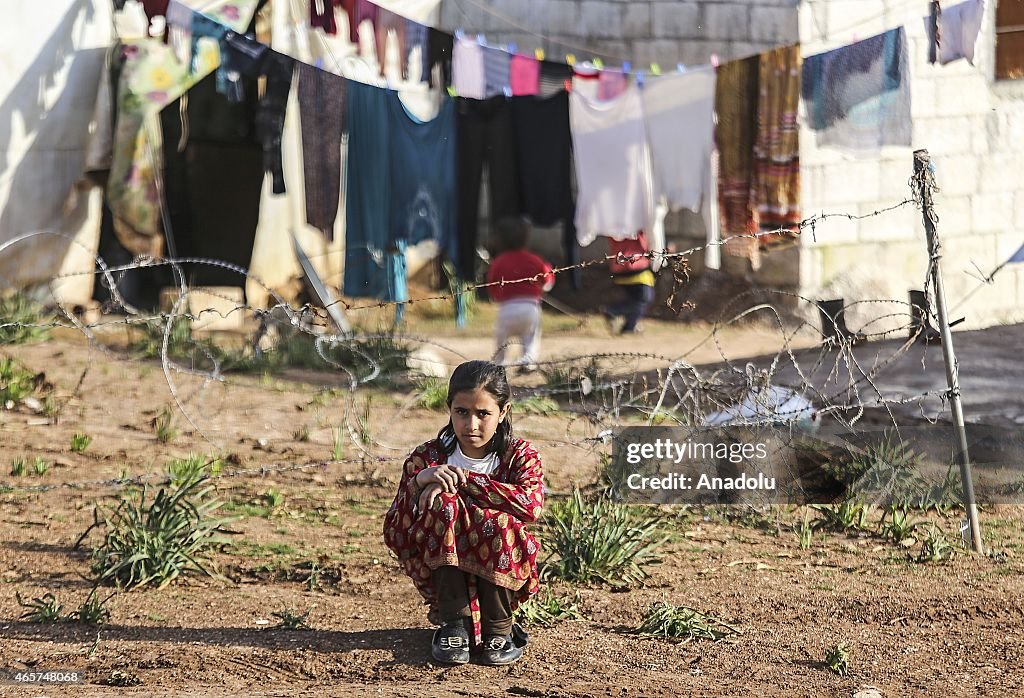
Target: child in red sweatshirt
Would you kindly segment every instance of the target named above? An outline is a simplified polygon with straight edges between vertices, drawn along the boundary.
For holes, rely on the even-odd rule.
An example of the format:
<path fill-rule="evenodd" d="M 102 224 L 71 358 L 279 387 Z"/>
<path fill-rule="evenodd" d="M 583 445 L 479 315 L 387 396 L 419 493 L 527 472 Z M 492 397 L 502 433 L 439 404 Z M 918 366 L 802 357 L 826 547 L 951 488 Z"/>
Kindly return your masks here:
<path fill-rule="evenodd" d="M 488 288 L 491 299 L 499 304 L 495 334 L 497 347 L 493 360 L 496 364 L 504 364 L 510 338 L 517 338 L 523 346 L 523 353 L 517 363 L 523 372 L 535 370 L 540 350 L 541 328 L 540 300 L 543 294 L 553 288 L 555 280 L 551 265 L 539 256 L 525 249 L 529 234 L 529 225 L 523 218 L 502 218 L 496 226 L 502 252 L 491 263 L 487 276 Z M 499 284 L 503 281 L 513 281 L 514 283 Z"/>

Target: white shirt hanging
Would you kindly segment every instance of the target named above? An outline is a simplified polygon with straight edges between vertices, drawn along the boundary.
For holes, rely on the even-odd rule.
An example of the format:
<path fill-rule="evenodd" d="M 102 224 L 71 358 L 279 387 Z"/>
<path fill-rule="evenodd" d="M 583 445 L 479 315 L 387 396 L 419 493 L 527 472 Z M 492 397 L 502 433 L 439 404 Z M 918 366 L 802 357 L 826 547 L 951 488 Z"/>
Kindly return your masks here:
<path fill-rule="evenodd" d="M 651 161 L 644 124 L 640 93 L 635 86 L 629 86 L 617 99 L 601 102 L 591 101 L 575 91 L 570 94 L 570 117 L 578 195 L 575 221 L 578 241 L 581 246 L 589 245 L 599 235 L 627 239 L 636 238 L 640 230 L 650 231 L 654 220 L 654 202 Z"/>

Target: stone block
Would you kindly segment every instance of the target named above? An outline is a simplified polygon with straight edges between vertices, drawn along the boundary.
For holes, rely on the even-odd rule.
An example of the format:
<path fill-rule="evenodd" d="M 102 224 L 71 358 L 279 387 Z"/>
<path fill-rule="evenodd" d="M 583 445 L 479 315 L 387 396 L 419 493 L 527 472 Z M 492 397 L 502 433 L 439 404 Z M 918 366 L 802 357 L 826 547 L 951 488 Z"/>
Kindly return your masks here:
<path fill-rule="evenodd" d="M 863 242 L 904 242 L 913 240 L 920 235 L 923 245 L 923 226 L 920 215 L 916 207 L 908 205 L 876 215 L 869 215 L 893 205 L 892 200 L 872 202 L 866 202 L 860 205 L 860 215 L 868 217 L 858 220 L 858 237 Z M 967 223 L 971 222 L 969 200 L 965 198 Z"/>
<path fill-rule="evenodd" d="M 539 15 L 545 22 L 545 34 L 574 37 L 580 35 L 580 20 L 581 3 L 574 0 L 549 0 L 543 4 L 543 15 Z M 562 47 L 555 47 L 555 55 L 559 55 L 568 50 Z"/>
<path fill-rule="evenodd" d="M 929 150 L 930 154 L 937 156 L 942 155 L 965 154 L 973 152 L 972 131 L 972 120 L 966 116 L 946 116 L 939 117 L 915 119 L 913 126 L 914 143 Z"/>
<path fill-rule="evenodd" d="M 973 234 L 973 215 L 972 196 L 968 195 L 960 196 L 952 196 L 943 191 L 936 195 L 935 209 L 939 217 L 939 227 L 941 238 L 969 235 Z"/>
<path fill-rule="evenodd" d="M 1007 230 L 1012 223 L 1014 212 L 1014 202 L 1015 194 L 1011 192 L 1001 192 L 999 193 L 976 194 L 972 198 L 972 228 L 974 233 L 991 232 L 1001 232 Z"/>
<path fill-rule="evenodd" d="M 683 53 L 686 42 L 663 39 L 635 43 L 637 67 L 647 69 L 650 63 L 659 63 L 664 70 L 669 70 L 678 62 L 683 60 Z"/>
<path fill-rule="evenodd" d="M 620 39 L 623 35 L 623 19 L 624 9 L 622 5 L 617 3 L 603 0 L 583 0 L 580 4 L 580 14 L 578 18 L 578 28 L 576 33 L 584 37 L 593 38 L 609 38 Z"/>
<path fill-rule="evenodd" d="M 941 201 L 947 196 L 951 195 L 974 194 L 979 190 L 979 169 L 981 165 L 982 159 L 973 155 L 957 155 L 953 156 L 940 156 L 933 159 L 936 167 L 936 178 L 941 190 L 937 197 L 937 205 L 941 205 Z"/>
<path fill-rule="evenodd" d="M 798 41 L 797 11 L 796 7 L 765 7 L 753 6 L 750 11 L 750 28 L 749 33 L 751 40 L 777 45 L 792 43 Z"/>
<path fill-rule="evenodd" d="M 1022 164 L 1020 155 L 1012 153 L 996 153 L 979 160 L 979 192 L 984 193 L 1011 191 L 1016 191 L 1024 187 L 1024 178 L 1021 173 Z"/>
<path fill-rule="evenodd" d="M 651 6 L 645 2 L 632 2 L 625 6 L 623 18 L 623 37 L 629 39 L 647 39 L 653 35 L 652 26 L 652 13 Z"/>
<path fill-rule="evenodd" d="M 749 6 L 732 3 L 719 4 L 705 3 L 702 8 L 701 36 L 706 39 L 749 40 L 750 36 Z"/>
<path fill-rule="evenodd" d="M 660 38 L 678 38 L 683 39 L 703 36 L 700 27 L 700 7 L 694 3 L 670 2 L 657 2 L 651 4 L 651 11 L 653 36 Z"/>
<path fill-rule="evenodd" d="M 936 92 L 935 115 L 940 116 L 969 115 L 975 114 L 984 116 L 991 108 L 992 97 L 990 89 L 981 73 L 975 75 L 955 76 L 943 78 L 940 89 Z"/>

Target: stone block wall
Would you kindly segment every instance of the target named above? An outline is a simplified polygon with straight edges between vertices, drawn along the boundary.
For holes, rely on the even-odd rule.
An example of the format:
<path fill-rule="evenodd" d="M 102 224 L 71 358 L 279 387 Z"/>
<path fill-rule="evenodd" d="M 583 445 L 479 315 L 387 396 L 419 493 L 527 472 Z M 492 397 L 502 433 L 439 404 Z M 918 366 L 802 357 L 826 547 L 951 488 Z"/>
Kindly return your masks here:
<path fill-rule="evenodd" d="M 850 154 L 816 146 L 814 131 L 801 127 L 802 204 L 806 216 L 817 212 L 867 214 L 909 198 L 913 149 L 928 148 L 936 168 L 940 191 L 934 197 L 943 249 L 942 267 L 952 319 L 966 317 L 959 330 L 1024 319 L 1024 271 L 1013 265 L 1000 271 L 989 286 L 975 278 L 991 272 L 1024 242 L 1024 102 L 1024 81 L 994 81 L 995 3 L 989 4 L 974 66 L 962 60 L 945 66 L 928 64 L 923 18 L 927 3 L 908 4 L 900 0 L 868 3 L 833 0 L 802 4 L 800 11 L 800 33 L 804 55 L 818 53 L 903 24 L 910 42 L 913 131 L 912 147 L 883 149 L 880 153 Z M 857 221 L 834 217 L 816 226 L 816 234 L 801 237 L 800 292 L 810 298 L 842 296 L 851 301 L 891 299 L 887 312 L 907 313 L 907 290 L 923 287 L 928 260 L 921 213 L 912 205 Z M 851 310 L 852 323 L 864 322 L 879 314 L 879 305 L 867 303 Z"/>
<path fill-rule="evenodd" d="M 609 65 L 620 65 L 625 59 L 637 67 L 656 62 L 663 67 L 672 67 L 681 62 L 687 65 L 707 64 L 713 52 L 724 60 L 749 55 L 780 44 L 791 43 L 797 39 L 797 0 L 693 0 L 675 1 L 619 0 L 441 0 L 441 25 L 450 30 L 461 28 L 470 33 L 484 33 L 489 43 L 516 43 L 519 49 L 530 52 L 541 47 L 549 56 L 563 58 L 569 52 L 583 59 L 599 57 Z"/>

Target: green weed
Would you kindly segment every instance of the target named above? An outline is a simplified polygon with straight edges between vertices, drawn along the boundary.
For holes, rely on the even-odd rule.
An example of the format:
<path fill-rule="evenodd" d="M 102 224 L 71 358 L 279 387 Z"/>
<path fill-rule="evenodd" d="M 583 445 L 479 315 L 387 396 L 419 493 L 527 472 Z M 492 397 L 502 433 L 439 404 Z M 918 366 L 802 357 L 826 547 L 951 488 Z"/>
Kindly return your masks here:
<path fill-rule="evenodd" d="M 654 603 L 635 632 L 643 636 L 679 640 L 686 642 L 694 640 L 710 640 L 716 642 L 736 633 L 735 629 L 718 620 L 691 608 L 683 606 L 677 606 L 660 601 Z"/>
<path fill-rule="evenodd" d="M 848 643 L 844 642 L 840 642 L 829 650 L 826 654 L 824 662 L 826 667 L 835 673 L 841 676 L 847 676 L 850 669 L 850 649 Z"/>
<path fill-rule="evenodd" d="M 569 581 L 585 583 L 602 582 L 614 585 L 630 585 L 642 582 L 649 576 L 644 567 L 661 562 L 658 550 L 666 539 L 655 537 L 660 524 L 656 517 L 640 518 L 628 508 L 602 497 L 586 502 L 577 488 L 567 501 L 555 503 L 548 509 L 545 519 L 552 531 L 545 541 L 559 559 L 545 565 L 547 574 Z"/>
<path fill-rule="evenodd" d="M 128 588 L 152 584 L 162 588 L 186 571 L 195 571 L 211 576 L 216 576 L 207 559 L 209 552 L 227 544 L 223 527 L 230 519 L 217 518 L 217 509 L 223 504 L 210 495 L 214 488 L 201 473 L 196 473 L 176 487 L 160 488 L 151 501 L 147 485 L 136 495 L 129 493 L 122 494 L 119 504 L 111 509 L 98 504 L 94 511 L 94 523 L 79 539 L 79 544 L 95 526 L 105 529 L 104 539 L 93 551 L 92 571 L 98 584 L 109 583 Z"/>
<path fill-rule="evenodd" d="M 52 320 L 46 316 L 44 308 L 21 293 L 0 297 L 0 345 L 13 345 L 40 341 L 46 338 L 48 334 L 48 329 L 42 326 Z"/>
<path fill-rule="evenodd" d="M 62 621 L 63 605 L 57 599 L 53 593 L 48 592 L 27 602 L 21 597 L 20 592 L 16 592 L 16 599 L 19 605 L 25 609 L 19 619 L 34 623 L 53 624 Z"/>
<path fill-rule="evenodd" d="M 516 612 L 518 621 L 527 626 L 551 627 L 559 622 L 570 620 L 584 620 L 583 616 L 579 609 L 580 595 L 578 590 L 572 599 L 556 595 L 549 585 L 540 593 L 533 596 L 519 607 Z"/>
<path fill-rule="evenodd" d="M 92 438 L 86 434 L 81 432 L 76 432 L 71 439 L 71 450 L 75 453 L 84 453 L 91 443 L 92 442 Z"/>
<path fill-rule="evenodd" d="M 275 627 L 287 630 L 310 630 L 311 628 L 306 622 L 312 610 L 312 607 L 301 614 L 295 613 L 289 608 L 282 609 L 284 610 L 272 612 L 272 615 L 280 620 L 279 624 Z"/>

